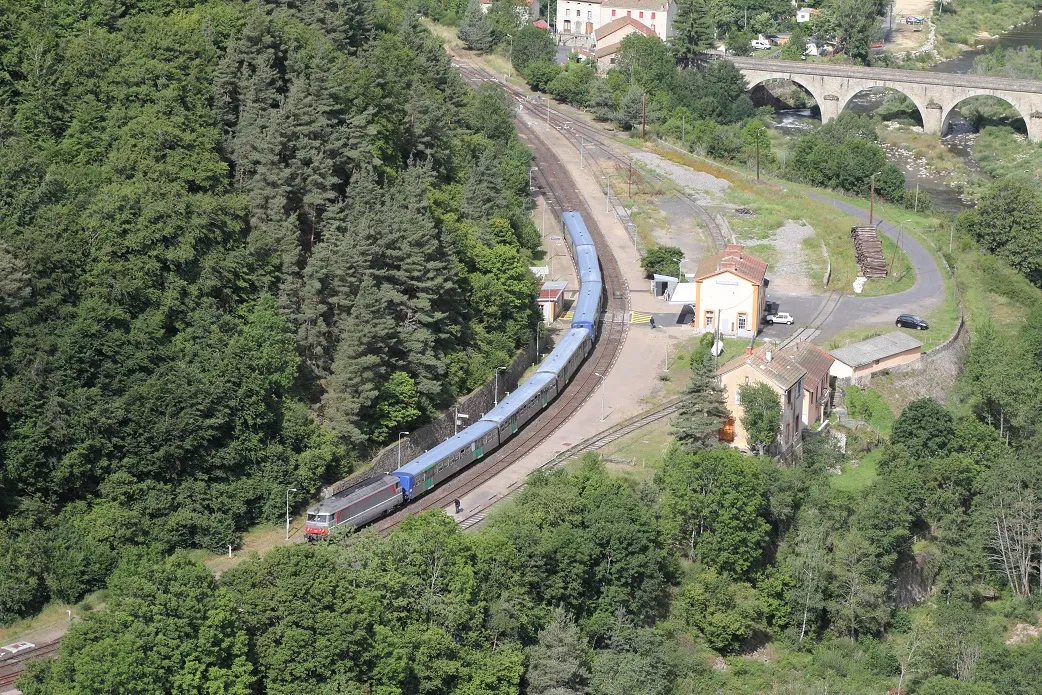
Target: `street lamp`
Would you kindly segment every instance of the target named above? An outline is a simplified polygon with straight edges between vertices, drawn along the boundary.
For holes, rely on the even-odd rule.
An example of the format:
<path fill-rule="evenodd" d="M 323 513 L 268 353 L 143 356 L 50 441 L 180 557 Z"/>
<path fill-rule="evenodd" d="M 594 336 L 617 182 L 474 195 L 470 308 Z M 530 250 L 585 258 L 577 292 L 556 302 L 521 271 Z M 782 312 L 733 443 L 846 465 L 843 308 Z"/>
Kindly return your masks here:
<path fill-rule="evenodd" d="M 408 436 L 409 432 L 399 432 L 398 437 L 398 463 L 399 469 L 401 466 L 401 441 L 403 436 Z"/>
<path fill-rule="evenodd" d="M 603 375 L 599 373 L 595 372 L 595 376 L 597 376 L 600 378 L 601 402 L 601 416 L 599 422 L 603 422 L 605 419 L 605 403 L 604 398 Z"/>
<path fill-rule="evenodd" d="M 505 370 L 507 367 L 496 367 L 495 376 L 494 406 L 498 404 L 498 375 L 501 370 Z"/>
<path fill-rule="evenodd" d="M 458 428 L 459 422 L 461 418 L 465 419 L 469 419 L 469 415 L 465 414 L 458 413 L 458 407 L 454 407 L 454 435 L 458 434 Z"/>
<path fill-rule="evenodd" d="M 294 488 L 287 488 L 286 495 L 286 535 L 285 539 L 287 542 L 290 538 L 290 523 L 291 519 L 290 515 L 289 496 L 291 492 L 297 492 L 298 490 Z"/>

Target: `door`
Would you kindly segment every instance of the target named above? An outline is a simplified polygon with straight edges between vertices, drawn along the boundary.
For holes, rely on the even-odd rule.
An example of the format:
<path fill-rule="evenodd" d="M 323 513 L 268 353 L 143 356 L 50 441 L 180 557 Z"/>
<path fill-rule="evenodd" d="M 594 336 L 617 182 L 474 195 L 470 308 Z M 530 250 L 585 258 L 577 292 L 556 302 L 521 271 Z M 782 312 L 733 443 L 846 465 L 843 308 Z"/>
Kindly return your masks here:
<path fill-rule="evenodd" d="M 472 450 L 474 454 L 473 459 L 481 458 L 482 454 L 482 442 L 483 441 L 479 440 L 472 445 Z"/>
<path fill-rule="evenodd" d="M 587 22 L 586 25 L 586 33 L 588 34 L 592 34 L 593 32 L 593 26 L 592 22 Z"/>

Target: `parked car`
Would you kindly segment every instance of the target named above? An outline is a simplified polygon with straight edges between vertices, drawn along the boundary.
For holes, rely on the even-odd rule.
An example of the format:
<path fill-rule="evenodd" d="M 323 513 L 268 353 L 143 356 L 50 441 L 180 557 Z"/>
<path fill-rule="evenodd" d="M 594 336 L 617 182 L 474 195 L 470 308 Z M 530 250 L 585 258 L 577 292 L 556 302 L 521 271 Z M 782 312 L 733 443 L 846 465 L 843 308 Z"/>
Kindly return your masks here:
<path fill-rule="evenodd" d="M 768 324 L 794 324 L 794 319 L 788 312 L 780 312 L 766 315 L 764 320 Z"/>
<path fill-rule="evenodd" d="M 751 41 L 751 48 L 758 50 L 768 50 L 772 47 L 770 41 L 763 39 L 758 38 Z"/>
<path fill-rule="evenodd" d="M 895 325 L 899 327 L 909 328 L 919 330 L 927 330 L 929 326 L 928 322 L 919 316 L 910 314 L 902 314 L 896 318 Z"/>
<path fill-rule="evenodd" d="M 925 22 L 925 18 L 912 15 L 908 15 L 910 16 L 906 16 L 905 20 L 907 24 L 922 24 Z"/>

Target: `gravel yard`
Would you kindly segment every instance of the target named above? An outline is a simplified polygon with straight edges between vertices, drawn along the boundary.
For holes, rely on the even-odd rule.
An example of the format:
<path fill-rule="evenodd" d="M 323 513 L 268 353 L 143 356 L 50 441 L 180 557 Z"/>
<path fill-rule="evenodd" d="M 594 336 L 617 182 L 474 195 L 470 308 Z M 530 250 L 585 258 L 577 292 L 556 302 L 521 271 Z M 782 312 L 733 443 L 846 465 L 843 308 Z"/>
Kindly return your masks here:
<path fill-rule="evenodd" d="M 817 263 L 819 259 L 809 259 L 809 252 L 805 246 L 805 240 L 813 237 L 815 233 L 813 228 L 806 224 L 787 219 L 784 224 L 773 232 L 767 240 L 749 241 L 750 245 L 768 245 L 774 248 L 774 259 L 766 274 L 771 279 L 771 290 L 794 295 L 806 295 L 818 293 L 820 290 L 810 278 L 812 263 Z"/>
<path fill-rule="evenodd" d="M 701 204 L 710 204 L 716 202 L 717 197 L 726 192 L 730 185 L 728 181 L 713 176 L 693 169 L 675 164 L 657 155 L 646 152 L 635 152 L 633 158 L 649 166 L 660 173 L 666 175 L 693 197 Z"/>

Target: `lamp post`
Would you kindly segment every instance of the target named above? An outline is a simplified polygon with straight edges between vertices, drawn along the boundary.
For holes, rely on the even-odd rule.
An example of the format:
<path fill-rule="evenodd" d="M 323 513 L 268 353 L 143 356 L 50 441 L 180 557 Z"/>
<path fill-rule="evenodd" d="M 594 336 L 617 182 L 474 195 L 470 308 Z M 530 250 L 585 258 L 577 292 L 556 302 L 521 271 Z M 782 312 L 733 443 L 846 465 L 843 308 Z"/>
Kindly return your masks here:
<path fill-rule="evenodd" d="M 505 369 L 505 367 L 496 367 L 495 377 L 494 406 L 498 404 L 498 375 L 500 371 Z"/>
<path fill-rule="evenodd" d="M 401 467 L 401 442 L 403 436 L 408 436 L 410 432 L 399 432 L 398 437 L 398 466 Z"/>
<path fill-rule="evenodd" d="M 604 397 L 603 378 L 604 378 L 602 374 L 595 372 L 595 376 L 597 376 L 600 378 L 601 402 L 601 414 L 599 422 L 603 422 L 605 419 L 605 412 L 604 414 L 605 404 Z"/>
<path fill-rule="evenodd" d="M 287 542 L 290 538 L 290 523 L 291 519 L 290 515 L 289 496 L 291 492 L 297 492 L 297 489 L 293 488 L 287 488 L 286 493 L 286 534 L 285 539 Z"/>

